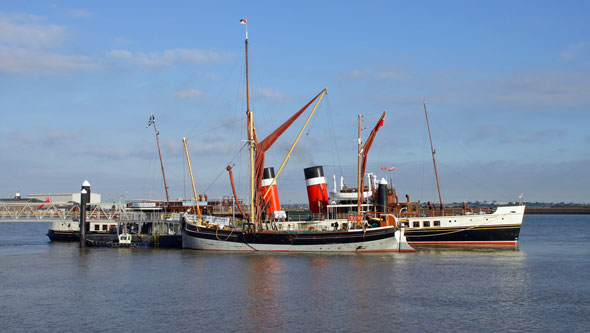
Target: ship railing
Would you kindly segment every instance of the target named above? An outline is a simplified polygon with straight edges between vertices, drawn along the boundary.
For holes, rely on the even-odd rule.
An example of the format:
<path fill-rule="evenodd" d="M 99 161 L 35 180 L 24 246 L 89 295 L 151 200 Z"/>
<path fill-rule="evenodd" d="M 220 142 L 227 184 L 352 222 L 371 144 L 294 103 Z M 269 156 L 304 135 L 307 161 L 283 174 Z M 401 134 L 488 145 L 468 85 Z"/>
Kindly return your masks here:
<path fill-rule="evenodd" d="M 396 216 L 401 217 L 427 217 L 450 216 L 475 215 L 482 214 L 492 214 L 498 207 L 473 207 L 471 208 L 432 208 L 434 209 L 423 208 L 418 211 L 410 212 L 402 210 L 395 212 Z"/>

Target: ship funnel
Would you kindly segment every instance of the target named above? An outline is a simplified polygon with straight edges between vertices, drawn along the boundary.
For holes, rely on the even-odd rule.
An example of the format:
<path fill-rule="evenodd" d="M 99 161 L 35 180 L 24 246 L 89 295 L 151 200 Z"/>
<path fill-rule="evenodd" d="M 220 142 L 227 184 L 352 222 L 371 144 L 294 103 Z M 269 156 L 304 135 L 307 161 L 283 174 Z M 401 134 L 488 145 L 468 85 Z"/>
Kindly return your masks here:
<path fill-rule="evenodd" d="M 327 213 L 327 206 L 329 202 L 327 188 L 322 166 L 315 166 L 304 169 L 310 210 L 315 214 L 323 213 Z"/>
<path fill-rule="evenodd" d="M 383 177 L 378 184 L 377 198 L 375 204 L 376 202 L 377 210 L 380 212 L 384 212 L 385 214 L 388 210 L 388 187 L 387 189 L 388 184 L 387 180 Z"/>
<path fill-rule="evenodd" d="M 275 177 L 275 172 L 273 167 L 269 167 L 264 169 L 263 174 L 261 185 L 261 195 L 266 205 L 268 202 L 267 214 L 272 215 L 276 211 L 280 211 L 280 204 L 276 182 L 271 186 L 270 186 L 272 182 Z M 269 192 L 269 187 L 271 188 Z"/>

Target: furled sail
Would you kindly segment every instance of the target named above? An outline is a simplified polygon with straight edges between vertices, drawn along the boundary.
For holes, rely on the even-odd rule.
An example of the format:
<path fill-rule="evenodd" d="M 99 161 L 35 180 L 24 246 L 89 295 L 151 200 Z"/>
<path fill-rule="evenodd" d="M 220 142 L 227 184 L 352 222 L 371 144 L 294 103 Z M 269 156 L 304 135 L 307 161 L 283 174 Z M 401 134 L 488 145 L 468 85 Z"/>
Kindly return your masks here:
<path fill-rule="evenodd" d="M 358 191 L 364 191 L 364 179 L 365 179 L 364 175 L 366 170 L 367 158 L 368 154 L 370 150 L 376 135 L 379 130 L 383 125 L 386 112 L 384 111 L 378 121 L 376 125 L 371 132 L 364 145 L 361 154 L 362 159 L 361 160 L 361 172 L 360 170 L 361 185 Z M 358 200 L 362 200 L 362 196 L 360 196 Z"/>
<path fill-rule="evenodd" d="M 298 118 L 323 92 L 323 90 L 319 93 L 297 112 L 263 140 L 257 143 L 256 147 L 255 168 L 255 186 L 256 188 L 255 207 L 257 207 L 257 219 L 261 209 L 258 209 L 263 203 L 260 192 L 265 160 L 265 153 L 276 141 Z"/>

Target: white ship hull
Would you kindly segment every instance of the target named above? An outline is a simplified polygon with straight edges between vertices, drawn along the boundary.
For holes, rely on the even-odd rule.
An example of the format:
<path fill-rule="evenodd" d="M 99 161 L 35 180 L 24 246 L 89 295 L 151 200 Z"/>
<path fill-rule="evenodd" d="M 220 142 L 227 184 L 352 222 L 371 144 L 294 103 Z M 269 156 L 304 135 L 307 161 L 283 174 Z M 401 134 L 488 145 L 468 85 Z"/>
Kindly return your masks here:
<path fill-rule="evenodd" d="M 464 215 L 418 217 L 406 217 L 398 219 L 406 228 L 406 234 L 409 244 L 413 246 L 438 245 L 450 245 L 517 246 L 520 228 L 523 220 L 525 206 L 507 206 L 499 207 L 492 213 L 488 213 L 475 211 Z"/>

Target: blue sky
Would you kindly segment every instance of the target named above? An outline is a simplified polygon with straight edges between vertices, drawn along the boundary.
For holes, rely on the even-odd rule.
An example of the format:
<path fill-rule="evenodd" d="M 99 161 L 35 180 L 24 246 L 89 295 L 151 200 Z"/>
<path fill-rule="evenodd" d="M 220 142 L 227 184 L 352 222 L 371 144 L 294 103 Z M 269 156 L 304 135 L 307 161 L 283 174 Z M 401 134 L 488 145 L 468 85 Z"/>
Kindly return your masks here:
<path fill-rule="evenodd" d="M 85 178 L 106 201 L 117 201 L 120 197 L 164 199 L 164 194 L 153 128 L 145 129 L 150 113 L 156 116 L 171 197 L 191 197 L 181 138 L 187 136 L 198 189 L 213 198 L 231 194 L 224 166 L 235 164 L 239 193 L 246 196 L 247 155 L 239 152 L 244 142 L 244 26 L 238 20 L 246 16 L 249 24 L 252 104 L 259 136 L 265 136 L 326 86 L 328 92 L 279 181 L 279 196 L 284 203 L 307 202 L 302 168 L 323 164 L 330 183 L 334 173 L 354 185 L 357 114 L 363 114 L 363 137 L 367 136 L 382 111 L 387 110 L 385 124 L 375 141 L 367 170 L 392 180 L 400 194 L 424 201 L 437 199 L 422 103 L 427 100 L 444 201 L 483 200 L 514 201 L 523 192 L 527 201 L 590 202 L 590 92 L 590 31 L 587 16 L 590 10 L 588 1 L 437 1 L 405 2 L 393 1 L 201 2 L 102 1 L 98 2 L 61 1 L 45 2 L 3 1 L 0 5 L 0 134 L 1 138 L 0 197 L 12 197 L 17 190 L 24 194 L 77 191 Z M 267 166 L 278 167 L 303 122 L 302 118 L 267 152 Z M 385 166 L 395 166 L 396 171 L 385 173 L 379 170 Z"/>

